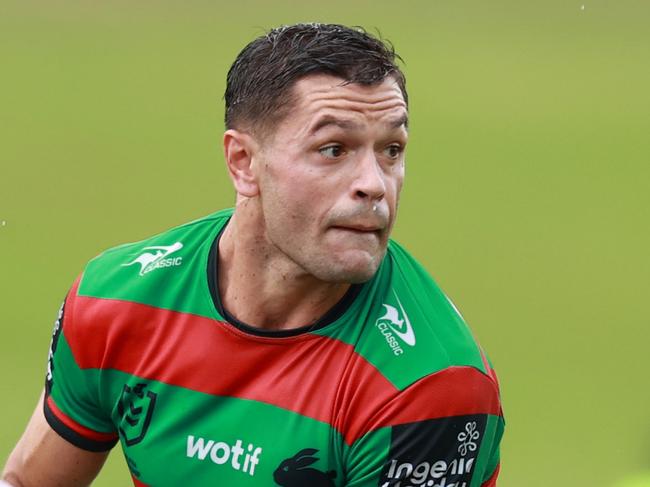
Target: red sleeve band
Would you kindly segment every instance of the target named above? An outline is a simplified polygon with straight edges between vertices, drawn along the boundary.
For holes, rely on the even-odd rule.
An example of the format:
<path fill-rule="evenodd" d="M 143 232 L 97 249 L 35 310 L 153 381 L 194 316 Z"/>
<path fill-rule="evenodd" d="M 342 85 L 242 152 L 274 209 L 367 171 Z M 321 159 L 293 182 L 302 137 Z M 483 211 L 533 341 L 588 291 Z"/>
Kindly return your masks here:
<path fill-rule="evenodd" d="M 96 452 L 101 452 L 110 450 L 118 441 L 118 435 L 115 433 L 108 433 L 98 432 L 88 428 L 78 423 L 61 411 L 56 405 L 49 395 L 44 401 L 44 415 L 49 425 L 63 438 L 74 445 L 84 450 Z"/>

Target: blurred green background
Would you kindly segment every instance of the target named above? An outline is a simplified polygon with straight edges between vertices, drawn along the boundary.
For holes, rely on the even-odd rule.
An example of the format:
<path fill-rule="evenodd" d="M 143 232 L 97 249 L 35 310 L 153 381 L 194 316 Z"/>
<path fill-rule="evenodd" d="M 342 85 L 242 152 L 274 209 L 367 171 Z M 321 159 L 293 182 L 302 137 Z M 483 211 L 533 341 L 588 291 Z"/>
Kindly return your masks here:
<path fill-rule="evenodd" d="M 0 6 L 0 395 L 0 457 L 3 462 L 21 433 L 41 390 L 52 324 L 63 296 L 85 262 L 109 246 L 139 239 L 234 203 L 220 148 L 225 73 L 239 50 L 267 27 L 299 21 L 336 22 L 378 28 L 404 58 L 411 104 L 411 139 L 407 157 L 407 178 L 395 236 L 420 259 L 461 309 L 500 373 L 507 422 L 500 487 L 564 485 L 606 487 L 650 469 L 650 306 L 650 3 L 646 0 L 588 1 L 330 1 L 326 2 L 198 1 L 1 1 Z M 131 483 L 118 449 L 94 485 L 119 486 Z"/>

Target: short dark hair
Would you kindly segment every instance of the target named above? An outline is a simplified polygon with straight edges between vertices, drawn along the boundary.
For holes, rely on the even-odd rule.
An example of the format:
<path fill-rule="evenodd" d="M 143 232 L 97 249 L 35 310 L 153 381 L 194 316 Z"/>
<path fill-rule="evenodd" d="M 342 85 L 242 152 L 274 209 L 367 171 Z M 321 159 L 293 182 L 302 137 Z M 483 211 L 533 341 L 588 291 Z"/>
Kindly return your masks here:
<path fill-rule="evenodd" d="M 312 74 L 328 74 L 341 78 L 344 82 L 371 85 L 380 83 L 389 76 L 393 76 L 401 91 L 404 99 L 408 104 L 405 76 L 395 62 L 401 59 L 389 42 L 370 34 L 360 27 L 349 27 L 336 24 L 304 23 L 276 28 L 250 42 L 239 54 L 228 72 L 225 96 L 225 128 L 246 128 L 254 132 L 259 131 L 263 133 L 271 126 L 284 118 L 292 106 L 291 89 L 299 79 Z"/>

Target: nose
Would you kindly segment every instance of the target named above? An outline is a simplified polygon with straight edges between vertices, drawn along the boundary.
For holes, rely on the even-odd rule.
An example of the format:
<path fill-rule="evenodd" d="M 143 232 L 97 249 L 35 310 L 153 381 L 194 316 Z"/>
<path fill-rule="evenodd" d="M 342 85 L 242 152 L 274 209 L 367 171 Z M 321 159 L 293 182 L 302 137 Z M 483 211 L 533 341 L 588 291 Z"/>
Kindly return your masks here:
<path fill-rule="evenodd" d="M 385 175 L 381 166 L 373 150 L 363 152 L 357 162 L 356 173 L 356 177 L 353 182 L 352 191 L 355 198 L 372 202 L 382 200 L 386 192 L 386 186 Z"/>

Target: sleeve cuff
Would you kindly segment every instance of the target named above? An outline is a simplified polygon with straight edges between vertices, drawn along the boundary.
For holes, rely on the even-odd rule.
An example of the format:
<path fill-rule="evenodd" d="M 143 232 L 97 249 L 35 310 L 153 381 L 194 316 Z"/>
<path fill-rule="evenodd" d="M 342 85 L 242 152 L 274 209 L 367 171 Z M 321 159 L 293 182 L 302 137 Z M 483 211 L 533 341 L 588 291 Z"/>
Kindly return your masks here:
<path fill-rule="evenodd" d="M 63 438 L 72 444 L 84 450 L 95 452 L 104 452 L 110 450 L 118 442 L 118 435 L 115 433 L 108 433 L 98 432 L 79 424 L 60 410 L 49 395 L 43 402 L 44 415 L 51 428 Z"/>

